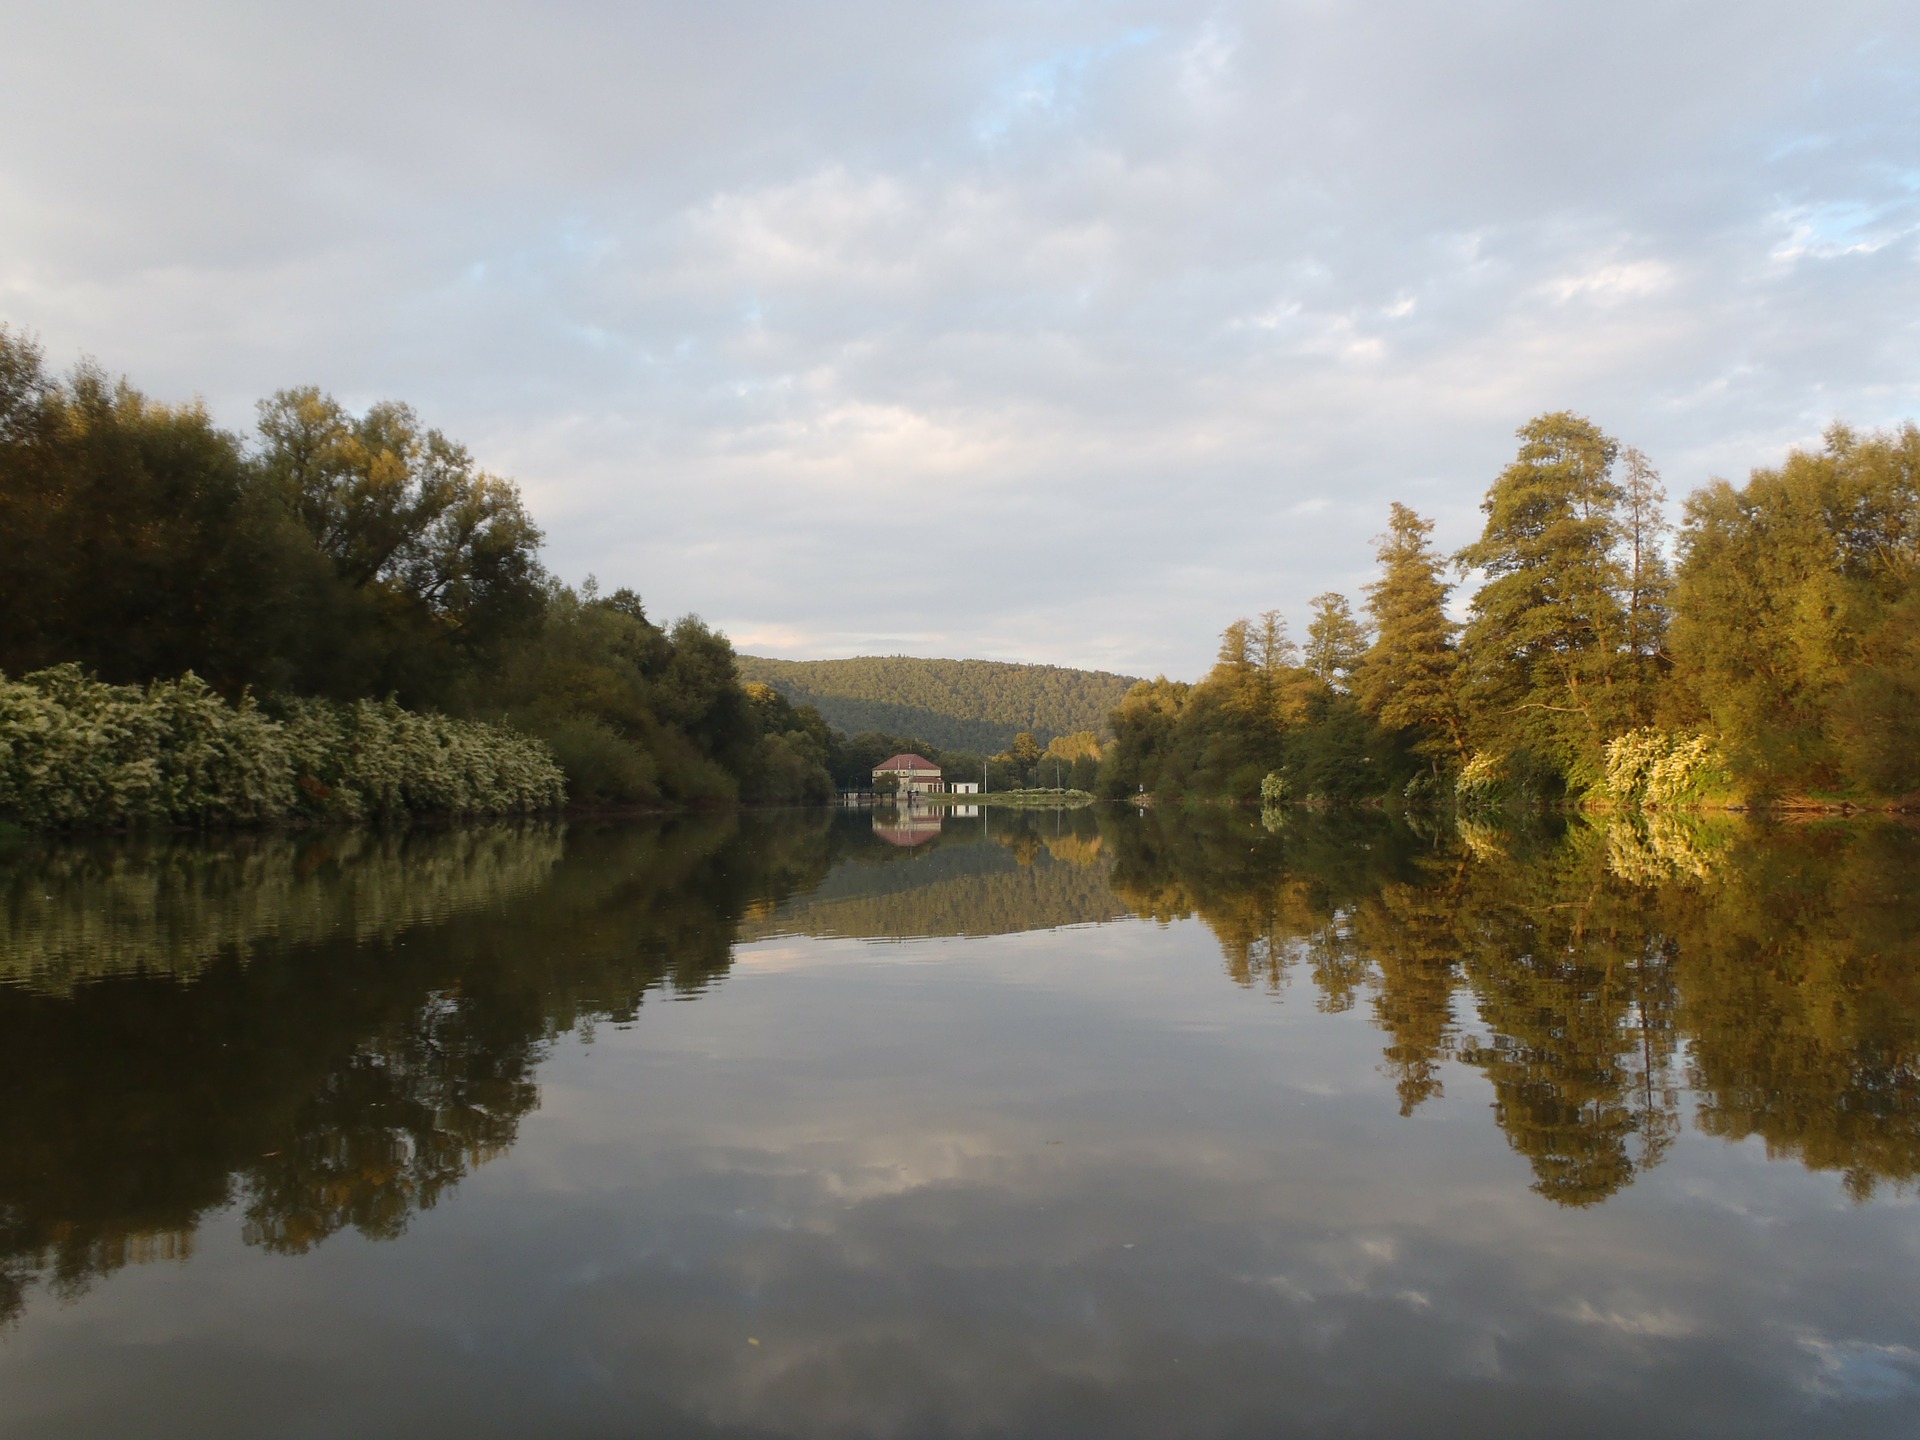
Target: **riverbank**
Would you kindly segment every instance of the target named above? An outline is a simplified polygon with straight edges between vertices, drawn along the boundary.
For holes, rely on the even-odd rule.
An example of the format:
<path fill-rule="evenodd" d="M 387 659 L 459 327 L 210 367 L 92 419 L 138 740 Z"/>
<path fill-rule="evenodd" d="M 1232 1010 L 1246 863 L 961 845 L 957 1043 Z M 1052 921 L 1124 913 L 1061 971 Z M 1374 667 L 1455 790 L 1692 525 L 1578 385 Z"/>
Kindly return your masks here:
<path fill-rule="evenodd" d="M 914 803 L 935 806 L 989 806 L 1015 808 L 1077 808 L 1095 803 L 1096 797 L 1089 791 L 1066 788 L 1040 788 L 978 793 L 935 793 L 916 796 Z"/>

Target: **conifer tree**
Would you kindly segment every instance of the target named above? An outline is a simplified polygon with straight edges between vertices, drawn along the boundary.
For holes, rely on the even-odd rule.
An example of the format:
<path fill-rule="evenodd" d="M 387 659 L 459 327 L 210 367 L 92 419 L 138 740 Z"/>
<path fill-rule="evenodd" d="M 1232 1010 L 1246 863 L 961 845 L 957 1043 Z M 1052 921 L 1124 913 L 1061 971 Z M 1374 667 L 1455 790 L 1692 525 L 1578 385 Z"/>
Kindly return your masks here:
<path fill-rule="evenodd" d="M 1465 753 L 1465 737 L 1455 694 L 1456 653 L 1453 646 L 1454 625 L 1444 611 L 1450 587 L 1441 577 L 1443 561 L 1431 548 L 1432 522 L 1396 501 L 1391 508 L 1388 531 L 1380 537 L 1376 554 L 1383 570 L 1380 579 L 1367 586 L 1367 606 L 1376 635 L 1354 674 L 1354 690 L 1364 709 L 1388 729 L 1414 732 L 1414 749 L 1432 759 Z"/>
<path fill-rule="evenodd" d="M 1630 625 L 1621 596 L 1628 582 L 1615 552 L 1621 537 L 1619 510 L 1626 496 L 1612 474 L 1620 446 L 1590 421 L 1566 411 L 1537 417 L 1519 430 L 1519 454 L 1494 482 L 1481 506 L 1487 517 L 1482 539 L 1458 552 L 1457 563 L 1485 574 L 1461 640 L 1465 705 L 1474 715 L 1475 744 L 1488 749 L 1529 754 L 1581 788 L 1600 777 L 1604 743 L 1633 722 L 1632 692 L 1623 658 Z"/>
<path fill-rule="evenodd" d="M 1621 550 L 1627 575 L 1626 604 L 1627 630 L 1625 644 L 1632 672 L 1634 722 L 1645 724 L 1653 718 L 1659 684 L 1671 666 L 1666 650 L 1673 576 L 1661 543 L 1673 528 L 1665 517 L 1666 494 L 1659 474 L 1642 451 L 1629 447 L 1622 454 Z"/>
<path fill-rule="evenodd" d="M 1346 597 L 1336 592 L 1327 592 L 1312 599 L 1313 618 L 1309 625 L 1304 653 L 1305 667 L 1322 683 L 1336 690 L 1347 690 L 1355 669 L 1366 652 L 1369 639 L 1365 628 L 1355 616 Z"/>

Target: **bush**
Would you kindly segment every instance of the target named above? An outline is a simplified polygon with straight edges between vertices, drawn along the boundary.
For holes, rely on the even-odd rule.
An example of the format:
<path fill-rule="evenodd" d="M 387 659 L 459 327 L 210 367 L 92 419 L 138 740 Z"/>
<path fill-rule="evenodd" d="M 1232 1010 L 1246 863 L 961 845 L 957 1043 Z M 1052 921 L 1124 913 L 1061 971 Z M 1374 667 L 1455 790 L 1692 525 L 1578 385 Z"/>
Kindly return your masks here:
<path fill-rule="evenodd" d="M 1462 767 L 1455 780 L 1454 787 L 1456 802 L 1465 808 L 1483 808 L 1497 806 L 1505 799 L 1508 779 L 1504 757 L 1476 751 Z"/>
<path fill-rule="evenodd" d="M 1609 798 L 1620 804 L 1653 808 L 1698 803 L 1715 794 L 1725 794 L 1732 785 L 1726 762 L 1713 741 L 1704 735 L 1663 731 L 1654 727 L 1643 727 L 1617 737 L 1607 745 L 1604 789 Z"/>
<path fill-rule="evenodd" d="M 247 698 L 230 705 L 192 674 L 142 687 L 105 685 L 69 663 L 11 681 L 0 675 L 0 814 L 34 829 L 159 822 L 195 826 L 253 823 L 301 813 L 348 820 L 424 811 L 464 815 L 524 812 L 557 806 L 565 797 L 564 778 L 544 743 L 501 727 L 402 710 L 392 701 L 343 704 L 314 700 L 283 700 L 272 717 Z"/>
<path fill-rule="evenodd" d="M 282 701 L 289 754 L 301 810 L 341 819 L 388 818 L 407 813 L 488 814 L 521 813 L 558 806 L 565 798 L 565 779 L 546 743 L 504 727 L 405 710 L 390 700 L 341 704 L 317 700 Z"/>

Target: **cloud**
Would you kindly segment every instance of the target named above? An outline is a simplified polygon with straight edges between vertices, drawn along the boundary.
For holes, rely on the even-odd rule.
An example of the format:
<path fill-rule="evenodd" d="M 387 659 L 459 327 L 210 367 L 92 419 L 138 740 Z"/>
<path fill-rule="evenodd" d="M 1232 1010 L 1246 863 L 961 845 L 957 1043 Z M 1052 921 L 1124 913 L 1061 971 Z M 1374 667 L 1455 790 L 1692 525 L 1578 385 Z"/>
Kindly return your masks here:
<path fill-rule="evenodd" d="M 37 330 L 58 361 L 89 353 L 168 398 L 199 393 L 237 427 L 263 392 L 313 381 L 354 402 L 401 396 L 528 489 L 561 573 L 636 585 L 659 613 L 690 610 L 797 655 L 910 647 L 1195 674 L 1226 619 L 1363 582 L 1387 502 L 1400 498 L 1438 517 L 1443 544 L 1469 539 L 1480 494 L 1532 413 L 1576 408 L 1654 456 L 1675 492 L 1776 459 L 1836 417 L 1884 425 L 1920 410 L 1920 145 L 1920 18 L 1898 3 L 1566 7 L 1267 4 L 894 7 L 467 4 L 281 12 L 211 1 L 182 7 L 24 4 L 11 19 L 0 79 L 33 138 L 0 157 L 0 318 Z M 940 543 L 904 549 L 890 515 L 922 513 Z"/>

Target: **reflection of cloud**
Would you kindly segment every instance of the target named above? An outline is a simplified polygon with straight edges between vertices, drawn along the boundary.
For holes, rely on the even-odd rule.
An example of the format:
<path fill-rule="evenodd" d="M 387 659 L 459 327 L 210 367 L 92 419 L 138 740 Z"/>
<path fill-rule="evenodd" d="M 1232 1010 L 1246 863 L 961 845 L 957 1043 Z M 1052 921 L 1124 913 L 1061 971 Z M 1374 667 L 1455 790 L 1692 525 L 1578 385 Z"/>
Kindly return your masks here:
<path fill-rule="evenodd" d="M 1881 1402 L 1920 1391 L 1920 1352 L 1904 1345 L 1875 1343 L 1861 1340 L 1837 1340 L 1813 1335 L 1800 1342 L 1816 1361 L 1817 1369 L 1807 1387 L 1820 1397 L 1839 1400 Z"/>

